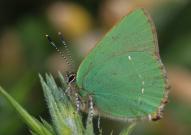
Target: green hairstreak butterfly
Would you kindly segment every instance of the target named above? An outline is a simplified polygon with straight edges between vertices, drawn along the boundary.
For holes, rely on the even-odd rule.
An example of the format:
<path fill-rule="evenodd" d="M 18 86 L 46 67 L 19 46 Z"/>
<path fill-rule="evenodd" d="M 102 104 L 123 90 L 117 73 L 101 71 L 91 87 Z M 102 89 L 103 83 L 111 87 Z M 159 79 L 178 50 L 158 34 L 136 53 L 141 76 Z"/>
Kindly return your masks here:
<path fill-rule="evenodd" d="M 123 18 L 118 24 L 113 27 L 88 55 L 81 63 L 75 77 L 75 74 L 70 75 L 68 83 L 75 81 L 81 101 L 87 101 L 91 96 L 91 99 L 94 104 L 94 108 L 100 115 L 117 119 L 149 119 L 156 120 L 160 118 L 164 106 L 167 100 L 168 94 L 166 73 L 163 65 L 160 59 L 158 45 L 157 36 L 154 24 L 147 12 L 143 9 L 136 9 Z"/>

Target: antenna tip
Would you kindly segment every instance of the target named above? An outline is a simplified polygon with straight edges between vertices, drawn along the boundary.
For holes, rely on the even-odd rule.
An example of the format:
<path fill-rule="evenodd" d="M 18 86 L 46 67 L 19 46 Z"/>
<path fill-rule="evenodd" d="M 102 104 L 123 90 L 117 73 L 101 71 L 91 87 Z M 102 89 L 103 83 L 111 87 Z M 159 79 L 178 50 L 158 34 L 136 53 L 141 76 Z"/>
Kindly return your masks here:
<path fill-rule="evenodd" d="M 47 41 L 52 42 L 52 40 L 47 33 L 46 35 L 45 33 L 45 37 L 49 40 Z"/>

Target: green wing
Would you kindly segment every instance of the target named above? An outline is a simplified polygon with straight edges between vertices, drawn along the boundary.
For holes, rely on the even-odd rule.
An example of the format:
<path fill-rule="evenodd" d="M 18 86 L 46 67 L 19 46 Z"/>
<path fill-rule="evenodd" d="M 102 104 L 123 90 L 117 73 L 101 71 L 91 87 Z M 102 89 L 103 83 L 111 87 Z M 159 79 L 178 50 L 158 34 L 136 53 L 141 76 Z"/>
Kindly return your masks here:
<path fill-rule="evenodd" d="M 166 81 L 165 77 L 164 69 L 159 57 L 157 40 L 155 28 L 150 18 L 143 9 L 137 9 L 126 16 L 109 32 L 106 35 L 97 45 L 81 64 L 77 73 L 77 84 L 81 89 L 80 94 L 81 92 L 82 97 L 84 93 L 92 95 L 96 106 L 101 113 L 106 114 L 112 117 L 117 118 L 132 118 L 146 116 L 157 111 L 161 104 L 161 102 L 165 95 L 165 91 Z"/>

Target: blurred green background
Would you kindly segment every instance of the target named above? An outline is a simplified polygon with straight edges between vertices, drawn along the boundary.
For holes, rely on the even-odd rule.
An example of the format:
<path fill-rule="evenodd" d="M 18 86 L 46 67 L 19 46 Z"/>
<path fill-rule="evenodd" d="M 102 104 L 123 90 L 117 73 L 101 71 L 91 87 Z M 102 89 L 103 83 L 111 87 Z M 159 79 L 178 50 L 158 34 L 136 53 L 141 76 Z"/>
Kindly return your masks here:
<path fill-rule="evenodd" d="M 68 1 L 48 0 L 32 0 L 34 1 L 19 0 L 15 1 L 11 0 L 0 0 L 0 84 L 20 103 L 33 115 L 38 118 L 41 116 L 49 121 L 48 111 L 43 96 L 41 87 L 39 82 L 38 73 L 50 72 L 56 76 L 58 70 L 62 72 L 69 70 L 63 59 L 47 41 L 44 36 L 47 32 L 58 43 L 57 31 L 61 31 L 64 35 L 66 40 L 72 52 L 77 67 L 81 61 L 96 43 L 121 17 L 125 15 L 131 10 L 138 7 L 145 7 L 151 14 L 157 27 L 159 42 L 160 53 L 163 61 L 168 71 L 169 79 L 172 88 L 170 93 L 169 102 L 165 109 L 164 119 L 156 122 L 143 122 L 138 125 L 132 134 L 137 135 L 191 135 L 191 2 L 188 0 L 163 0 L 159 1 L 149 0 L 72 0 Z M 27 128 L 22 122 L 18 116 L 3 98 L 0 96 L 0 135 L 28 135 L 29 133 Z M 127 123 L 101 118 L 101 125 L 103 128 L 103 134 L 108 135 L 112 130 L 114 135 L 118 133 Z"/>

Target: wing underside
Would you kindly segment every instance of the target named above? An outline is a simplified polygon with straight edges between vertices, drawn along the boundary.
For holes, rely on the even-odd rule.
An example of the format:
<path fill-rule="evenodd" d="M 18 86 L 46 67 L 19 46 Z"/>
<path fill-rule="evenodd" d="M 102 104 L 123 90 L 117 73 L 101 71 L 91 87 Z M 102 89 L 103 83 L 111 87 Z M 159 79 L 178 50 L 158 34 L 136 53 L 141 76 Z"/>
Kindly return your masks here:
<path fill-rule="evenodd" d="M 83 87 L 87 89 L 89 93 L 93 96 L 95 103 L 98 109 L 105 114 L 109 114 L 114 117 L 124 117 L 126 116 L 131 118 L 135 117 L 139 117 L 146 116 L 151 113 L 155 112 L 160 105 L 161 104 L 161 100 L 164 96 L 165 85 L 165 81 L 162 74 L 160 70 L 160 66 L 156 60 L 156 59 L 151 56 L 147 53 L 143 52 L 132 52 L 117 56 L 116 56 L 111 59 L 109 59 L 105 62 L 101 63 L 97 65 L 85 76 L 84 81 Z"/>
<path fill-rule="evenodd" d="M 165 94 L 165 88 L 166 82 L 164 69 L 159 57 L 158 52 L 158 48 L 156 35 L 155 28 L 150 18 L 144 10 L 139 9 L 132 12 L 127 16 L 125 17 L 109 32 L 106 35 L 83 61 L 80 66 L 77 75 L 77 83 L 79 87 L 88 93 L 93 94 L 94 96 L 95 103 L 98 109 L 104 113 L 108 113 L 114 117 L 131 117 L 147 115 L 157 110 Z"/>

